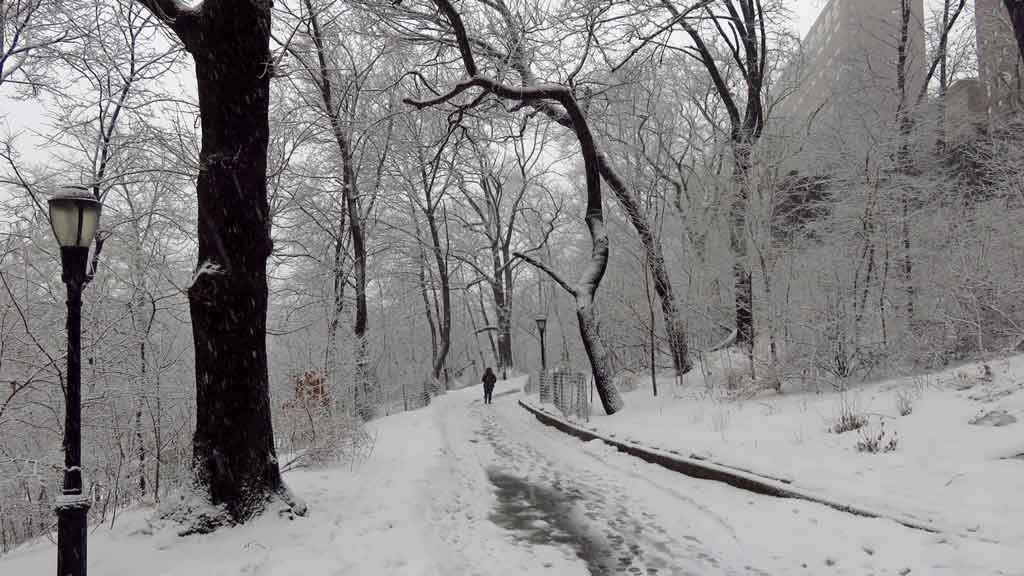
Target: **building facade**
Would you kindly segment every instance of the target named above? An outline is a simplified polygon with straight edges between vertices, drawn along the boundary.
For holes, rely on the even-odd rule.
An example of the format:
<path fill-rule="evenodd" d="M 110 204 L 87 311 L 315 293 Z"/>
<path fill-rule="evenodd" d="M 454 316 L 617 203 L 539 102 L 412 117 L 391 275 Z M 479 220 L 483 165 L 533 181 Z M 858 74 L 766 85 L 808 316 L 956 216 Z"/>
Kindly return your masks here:
<path fill-rule="evenodd" d="M 907 25 L 905 96 L 899 91 L 899 49 L 902 22 L 900 6 L 902 0 L 831 0 L 823 9 L 802 43 L 802 57 L 785 71 L 780 84 L 783 97 L 772 112 L 776 120 L 814 132 L 837 131 L 852 136 L 849 132 L 891 127 L 901 106 L 907 106 L 915 101 L 923 83 L 926 69 L 926 56 L 923 20 L 923 0 L 910 0 L 910 15 Z"/>
<path fill-rule="evenodd" d="M 978 68 L 978 77 L 987 95 L 987 111 L 990 117 L 1002 115 L 1022 108 L 1022 64 L 1020 54 L 1006 8 L 1002 0 L 975 0 L 975 28 Z"/>

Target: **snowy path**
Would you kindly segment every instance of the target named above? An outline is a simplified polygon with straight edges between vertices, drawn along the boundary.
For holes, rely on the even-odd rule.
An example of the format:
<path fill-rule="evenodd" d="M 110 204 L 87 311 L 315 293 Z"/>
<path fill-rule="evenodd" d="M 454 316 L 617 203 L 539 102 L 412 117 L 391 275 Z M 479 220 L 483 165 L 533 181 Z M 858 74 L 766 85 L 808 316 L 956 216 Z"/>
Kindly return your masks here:
<path fill-rule="evenodd" d="M 688 478 L 619 453 L 600 442 L 582 443 L 540 423 L 516 405 L 516 395 L 497 397 L 490 407 L 461 391 L 440 400 L 434 408 L 446 453 L 443 478 L 460 480 L 450 489 L 435 494 L 434 520 L 452 548 L 468 551 L 461 574 L 567 573 L 566 563 L 574 560 L 575 573 L 608 574 L 930 574 L 1024 574 L 1024 554 L 1011 548 L 981 541 L 914 531 L 890 521 L 856 517 L 811 503 L 753 495 L 721 484 Z M 496 523 L 505 530 L 501 540 L 531 551 L 542 567 L 522 565 L 503 571 L 492 566 L 502 555 L 486 552 L 488 543 L 473 542 L 475 534 L 490 533 Z M 482 525 L 484 513 L 492 526 L 482 532 L 464 524 L 464 510 L 490 502 L 489 510 L 476 509 L 472 516 Z M 560 565 L 550 563 L 560 555 Z M 491 490 L 491 498 L 479 496 Z"/>
<path fill-rule="evenodd" d="M 468 551 L 464 574 L 564 573 L 569 568 L 575 573 L 606 574 L 727 574 L 753 573 L 737 561 L 721 562 L 702 541 L 714 541 L 714 550 L 736 560 L 742 556 L 729 525 L 708 510 L 672 494 L 658 493 L 653 506 L 622 488 L 643 481 L 633 473 L 616 470 L 557 433 L 552 433 L 516 406 L 512 398 L 499 398 L 489 407 L 477 400 L 458 402 L 452 394 L 436 411 L 447 455 L 438 484 L 453 488 L 435 496 L 435 520 L 452 548 Z M 498 546 L 510 545 L 528 551 L 538 565 L 494 566 Z M 488 505 L 470 516 L 503 530 L 495 543 L 472 542 L 481 532 L 478 527 L 465 526 L 466 510 L 474 508 L 474 502 Z M 490 498 L 479 498 L 488 491 L 494 492 Z M 454 486 L 445 480 L 457 479 Z M 485 554 L 474 553 L 483 547 Z"/>
<path fill-rule="evenodd" d="M 372 458 L 356 469 L 304 470 L 287 474 L 287 482 L 310 506 L 309 516 L 289 521 L 272 513 L 246 525 L 205 536 L 177 537 L 172 526 L 150 526 L 148 509 L 123 513 L 114 529 L 95 527 L 89 543 L 90 576 L 296 575 L 505 576 L 530 574 L 795 575 L 830 574 L 1024 575 L 1023 552 L 970 539 L 920 533 L 883 520 L 858 518 L 805 502 L 757 496 L 715 483 L 691 479 L 618 453 L 600 442 L 583 443 L 545 426 L 517 406 L 515 394 L 497 396 L 493 405 L 483 406 L 477 390 L 463 390 L 437 398 L 430 408 L 384 418 L 370 425 L 379 438 Z M 55 559 L 54 545 L 45 539 L 0 558 L 0 576 L 53 573 Z"/>

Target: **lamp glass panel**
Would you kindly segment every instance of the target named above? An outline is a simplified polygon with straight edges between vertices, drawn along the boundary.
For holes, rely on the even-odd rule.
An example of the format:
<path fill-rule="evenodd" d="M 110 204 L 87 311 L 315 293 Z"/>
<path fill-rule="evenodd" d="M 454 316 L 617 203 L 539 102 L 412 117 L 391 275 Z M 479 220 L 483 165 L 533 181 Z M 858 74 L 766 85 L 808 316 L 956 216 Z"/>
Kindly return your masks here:
<path fill-rule="evenodd" d="M 79 238 L 78 246 L 82 247 L 86 247 L 90 246 L 96 231 L 100 215 L 100 209 L 98 204 L 84 204 L 79 207 L 82 212 L 82 225 Z"/>
<path fill-rule="evenodd" d="M 76 244 L 78 221 L 78 212 L 76 208 L 72 203 L 64 201 L 51 201 L 49 206 L 51 227 L 60 246 L 72 246 Z"/>
<path fill-rule="evenodd" d="M 90 245 L 98 224 L 100 213 L 100 204 L 91 198 L 65 197 L 50 198 L 49 207 L 51 227 L 59 244 L 64 247 L 71 247 L 75 246 L 86 247 Z"/>

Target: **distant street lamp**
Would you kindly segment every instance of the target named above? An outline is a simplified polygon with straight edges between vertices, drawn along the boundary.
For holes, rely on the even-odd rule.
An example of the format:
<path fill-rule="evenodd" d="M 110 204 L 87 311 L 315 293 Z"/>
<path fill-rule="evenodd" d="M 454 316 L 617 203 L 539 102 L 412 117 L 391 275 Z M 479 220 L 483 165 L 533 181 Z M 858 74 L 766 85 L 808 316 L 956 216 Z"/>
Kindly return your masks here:
<path fill-rule="evenodd" d="M 545 331 L 547 319 L 545 315 L 538 315 L 535 319 L 540 337 L 541 359 L 541 371 L 546 372 L 546 358 L 545 335 Z"/>
<path fill-rule="evenodd" d="M 62 266 L 62 278 L 67 290 L 67 387 L 64 444 L 65 463 L 62 494 L 57 501 L 56 510 L 58 517 L 58 576 L 86 576 L 87 515 L 90 505 L 89 499 L 83 494 L 81 463 L 81 375 L 80 371 L 81 293 L 88 281 L 87 268 L 90 246 L 99 221 L 101 205 L 84 187 L 66 187 L 48 201 L 51 227 L 60 246 Z"/>

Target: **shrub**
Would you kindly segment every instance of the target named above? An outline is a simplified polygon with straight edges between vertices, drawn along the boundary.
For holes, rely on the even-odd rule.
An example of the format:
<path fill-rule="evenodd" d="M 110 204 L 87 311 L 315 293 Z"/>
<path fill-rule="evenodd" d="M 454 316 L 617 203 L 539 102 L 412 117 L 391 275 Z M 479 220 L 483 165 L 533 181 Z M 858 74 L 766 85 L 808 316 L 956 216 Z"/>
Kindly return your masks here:
<path fill-rule="evenodd" d="M 849 397 L 845 392 L 840 392 L 837 405 L 836 413 L 833 425 L 828 430 L 833 433 L 840 434 L 850 431 L 860 429 L 867 424 L 867 417 L 861 413 L 856 402 Z"/>
<path fill-rule="evenodd" d="M 898 390 L 896 396 L 896 409 L 900 416 L 906 416 L 912 413 L 913 409 L 914 401 L 913 391 L 903 390 Z"/>
<path fill-rule="evenodd" d="M 898 436 L 895 431 L 888 434 L 885 432 L 884 421 L 880 423 L 877 434 L 872 430 L 863 427 L 860 431 L 860 439 L 856 445 L 857 452 L 877 454 L 878 453 L 888 453 L 896 450 L 898 443 Z"/>
<path fill-rule="evenodd" d="M 723 385 L 727 391 L 733 393 L 739 391 L 746 386 L 749 379 L 749 374 L 740 368 L 727 368 L 724 373 Z"/>

